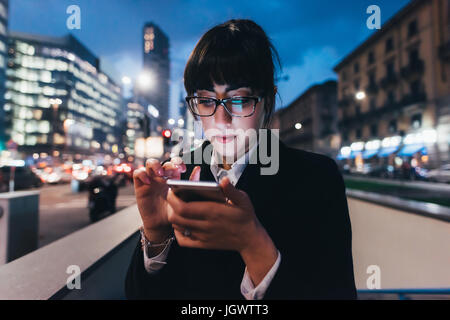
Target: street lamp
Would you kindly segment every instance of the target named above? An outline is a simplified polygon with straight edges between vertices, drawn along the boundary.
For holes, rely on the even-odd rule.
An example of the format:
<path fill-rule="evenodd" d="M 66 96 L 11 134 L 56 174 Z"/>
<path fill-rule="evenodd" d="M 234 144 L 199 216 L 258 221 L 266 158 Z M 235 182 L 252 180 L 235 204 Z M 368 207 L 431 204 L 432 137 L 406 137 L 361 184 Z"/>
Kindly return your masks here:
<path fill-rule="evenodd" d="M 149 71 L 145 71 L 138 75 L 137 82 L 138 86 L 142 89 L 149 89 L 153 87 L 155 83 L 154 75 L 150 72 Z"/>
<path fill-rule="evenodd" d="M 302 128 L 302 124 L 300 123 L 296 123 L 294 127 L 296 127 L 294 128 L 298 130 Z"/>
<path fill-rule="evenodd" d="M 357 100 L 363 100 L 366 96 L 365 92 L 363 91 L 358 91 L 355 96 Z"/>
<path fill-rule="evenodd" d="M 127 76 L 123 76 L 121 80 L 122 80 L 122 84 L 125 85 L 129 85 L 131 82 L 131 78 Z"/>

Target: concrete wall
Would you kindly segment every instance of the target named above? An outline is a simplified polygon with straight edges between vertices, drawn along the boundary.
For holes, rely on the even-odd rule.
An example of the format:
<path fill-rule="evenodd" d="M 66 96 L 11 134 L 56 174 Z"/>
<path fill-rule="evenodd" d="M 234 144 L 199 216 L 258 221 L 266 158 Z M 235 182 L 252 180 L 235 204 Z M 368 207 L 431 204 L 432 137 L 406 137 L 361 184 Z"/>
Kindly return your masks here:
<path fill-rule="evenodd" d="M 450 223 L 443 221 L 422 216 L 364 201 L 348 198 L 348 202 L 353 234 L 353 253 L 356 285 L 358 289 L 367 289 L 366 281 L 369 276 L 366 272 L 368 265 L 378 265 L 381 270 L 381 289 L 402 288 L 450 288 Z"/>

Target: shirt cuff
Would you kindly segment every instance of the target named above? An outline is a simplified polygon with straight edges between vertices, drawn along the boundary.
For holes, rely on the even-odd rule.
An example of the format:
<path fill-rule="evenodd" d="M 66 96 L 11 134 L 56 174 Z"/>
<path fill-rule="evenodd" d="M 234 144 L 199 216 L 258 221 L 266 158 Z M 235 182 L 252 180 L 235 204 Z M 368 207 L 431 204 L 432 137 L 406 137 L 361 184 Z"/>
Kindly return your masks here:
<path fill-rule="evenodd" d="M 242 295 L 244 296 L 246 300 L 262 300 L 269 286 L 277 271 L 281 261 L 281 255 L 278 250 L 278 255 L 276 261 L 272 267 L 260 283 L 255 287 L 249 275 L 246 267 L 242 281 L 240 287 Z"/>
<path fill-rule="evenodd" d="M 144 266 L 146 271 L 151 274 L 151 273 L 155 273 L 161 269 L 167 264 L 166 260 L 170 249 L 171 243 L 170 241 L 165 247 L 162 252 L 157 255 L 157 256 L 149 258 L 145 249 L 144 252 Z"/>

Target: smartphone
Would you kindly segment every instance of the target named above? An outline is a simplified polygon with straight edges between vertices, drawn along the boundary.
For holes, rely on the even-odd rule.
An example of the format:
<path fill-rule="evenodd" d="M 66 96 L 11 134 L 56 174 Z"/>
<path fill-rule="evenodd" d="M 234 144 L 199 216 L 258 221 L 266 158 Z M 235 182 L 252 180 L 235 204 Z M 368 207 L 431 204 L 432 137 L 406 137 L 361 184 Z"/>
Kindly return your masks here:
<path fill-rule="evenodd" d="M 226 203 L 226 198 L 221 189 L 218 183 L 214 182 L 204 182 L 198 181 L 180 180 L 168 179 L 166 182 L 167 184 L 177 196 L 186 202 L 195 201 L 212 201 Z"/>

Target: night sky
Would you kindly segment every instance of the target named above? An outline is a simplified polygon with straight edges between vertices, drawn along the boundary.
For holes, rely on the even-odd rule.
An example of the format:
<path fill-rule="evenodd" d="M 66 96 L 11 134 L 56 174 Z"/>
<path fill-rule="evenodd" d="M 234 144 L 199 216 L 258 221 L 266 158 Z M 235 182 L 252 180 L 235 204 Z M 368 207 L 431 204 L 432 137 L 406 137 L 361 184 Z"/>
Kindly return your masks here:
<path fill-rule="evenodd" d="M 324 0 L 308 1 L 294 0 L 290 1 L 268 0 L 253 1 L 239 0 L 216 1 L 196 0 L 91 0 L 77 1 L 55 0 L 10 0 L 9 30 L 55 36 L 62 36 L 70 32 L 76 37 L 101 59 L 101 68 L 118 82 L 124 74 L 135 79 L 142 65 L 142 29 L 145 22 L 153 21 L 161 27 L 170 38 L 171 79 L 173 83 L 171 87 L 171 98 L 172 116 L 176 115 L 175 107 L 178 103 L 184 66 L 190 53 L 203 33 L 215 25 L 232 18 L 244 18 L 251 19 L 262 26 L 272 40 L 280 55 L 283 66 L 283 75 L 289 75 L 289 80 L 278 83 L 281 100 L 277 99 L 277 108 L 287 105 L 312 84 L 336 77 L 332 69 L 341 59 L 375 31 L 366 28 L 366 7 L 376 3 L 381 9 L 382 24 L 410 1 L 396 0 L 370 1 L 364 0 L 342 1 Z M 66 26 L 67 15 L 66 8 L 74 3 L 81 7 L 81 30 L 68 30 Z"/>

